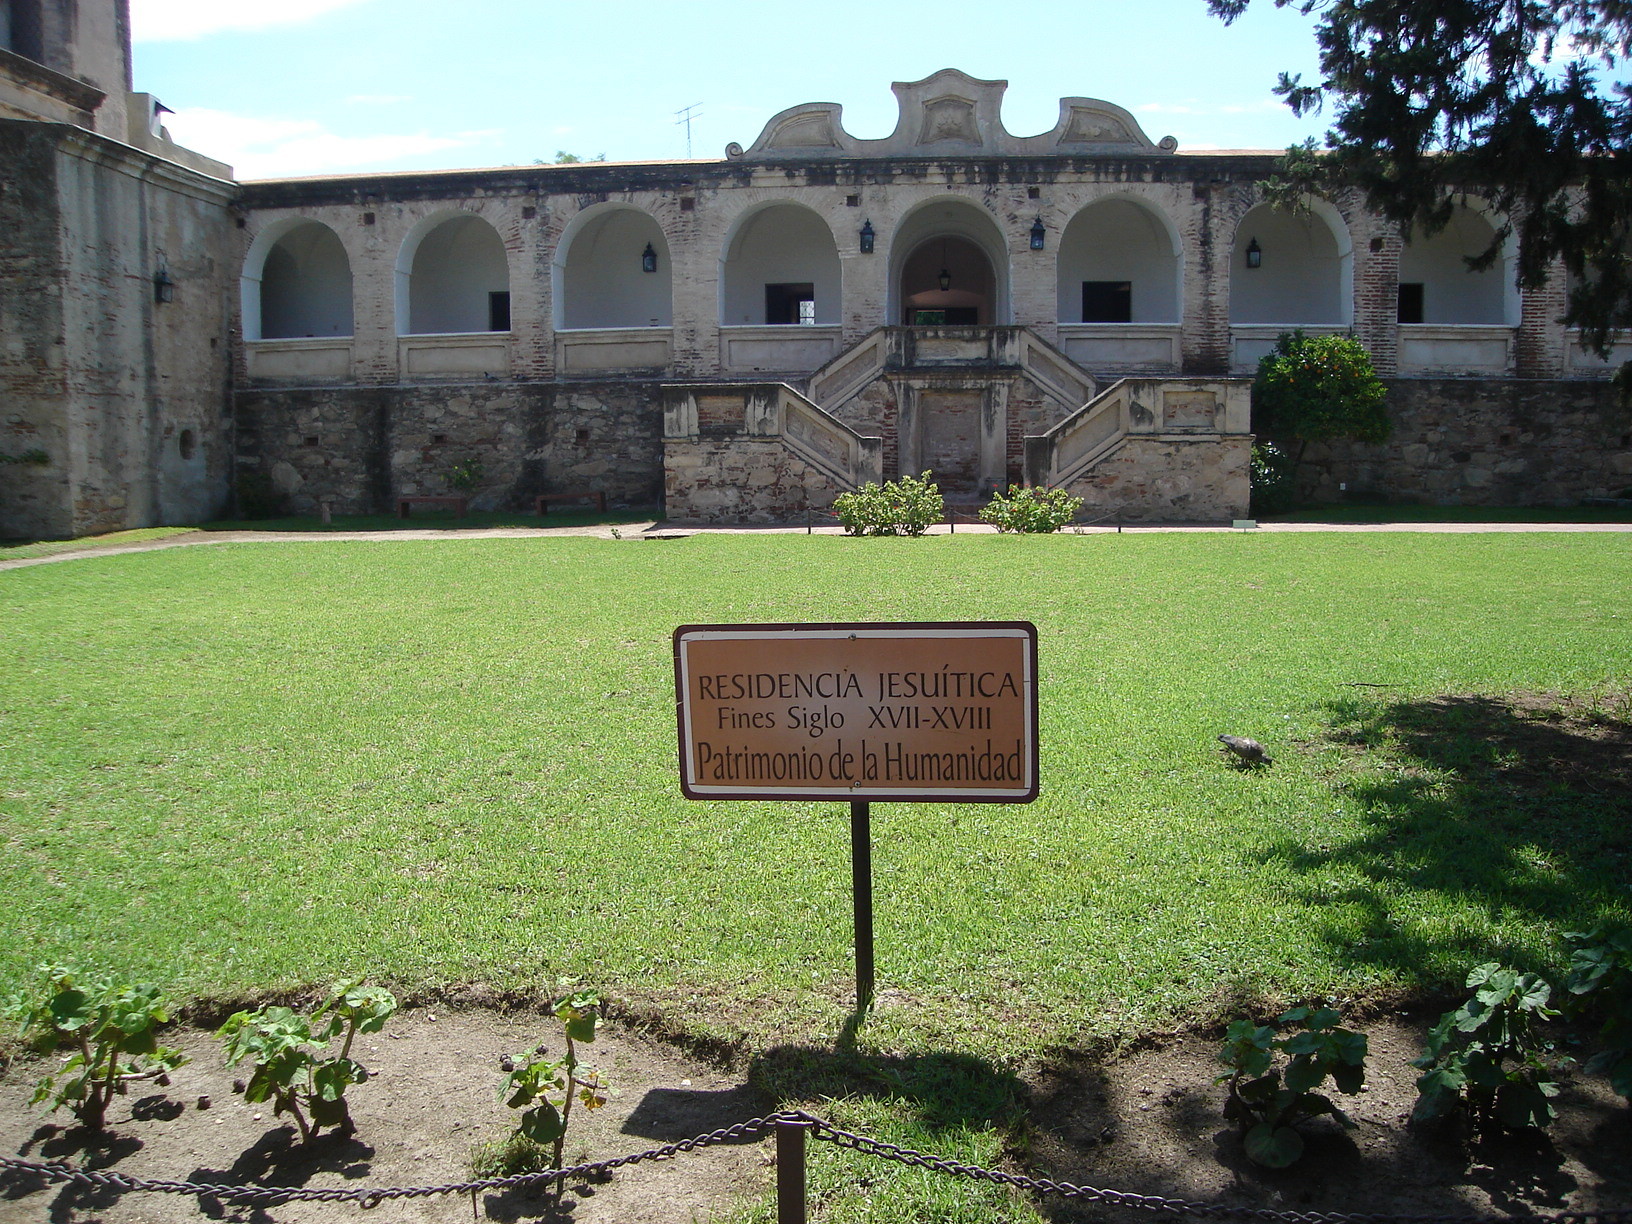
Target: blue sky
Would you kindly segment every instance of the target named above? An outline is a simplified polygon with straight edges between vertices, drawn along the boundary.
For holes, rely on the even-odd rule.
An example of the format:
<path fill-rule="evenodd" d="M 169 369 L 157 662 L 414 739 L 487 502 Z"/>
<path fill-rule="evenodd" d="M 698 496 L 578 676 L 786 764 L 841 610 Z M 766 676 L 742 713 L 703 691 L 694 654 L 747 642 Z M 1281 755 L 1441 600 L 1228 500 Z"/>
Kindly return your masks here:
<path fill-rule="evenodd" d="M 754 3 L 557 3 L 552 0 L 276 0 L 132 0 L 136 84 L 176 110 L 166 123 L 178 142 L 234 165 L 242 178 L 527 164 L 564 150 L 616 160 L 668 160 L 687 156 L 686 135 L 674 112 L 695 103 L 692 155 L 717 159 L 731 140 L 749 146 L 773 113 L 807 101 L 840 102 L 847 130 L 862 139 L 887 135 L 897 116 L 891 81 L 920 79 L 945 66 L 1010 82 L 1003 117 L 1010 132 L 1028 136 L 1053 128 L 1061 96 L 1099 97 L 1132 110 L 1152 139 L 1173 134 L 1182 149 L 1281 147 L 1323 131 L 1321 118 L 1297 120 L 1271 93 L 1280 70 L 1315 72 L 1312 19 L 1262 0 L 1229 28 L 1207 14 L 1205 0 L 1082 0 L 1074 5 L 887 4 L 834 0 L 819 6 Z"/>

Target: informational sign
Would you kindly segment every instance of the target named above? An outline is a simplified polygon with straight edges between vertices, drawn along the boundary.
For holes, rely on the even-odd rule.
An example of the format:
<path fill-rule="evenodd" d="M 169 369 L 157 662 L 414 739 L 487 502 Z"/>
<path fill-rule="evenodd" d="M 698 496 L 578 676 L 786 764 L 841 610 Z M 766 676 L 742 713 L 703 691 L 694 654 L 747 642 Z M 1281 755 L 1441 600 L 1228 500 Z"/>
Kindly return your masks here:
<path fill-rule="evenodd" d="M 676 689 L 682 791 L 692 799 L 830 799 L 900 801 L 1031 802 L 1038 794 L 1036 628 L 1028 622 L 925 622 L 909 623 L 684 625 L 674 632 Z"/>

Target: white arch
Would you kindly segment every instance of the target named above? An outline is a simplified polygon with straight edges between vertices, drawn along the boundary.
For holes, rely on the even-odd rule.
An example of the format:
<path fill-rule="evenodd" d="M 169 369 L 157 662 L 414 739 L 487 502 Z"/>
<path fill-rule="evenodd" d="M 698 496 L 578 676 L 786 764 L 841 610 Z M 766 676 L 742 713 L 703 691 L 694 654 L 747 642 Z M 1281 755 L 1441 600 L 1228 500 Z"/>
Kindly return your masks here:
<path fill-rule="evenodd" d="M 484 216 L 461 209 L 442 209 L 422 219 L 412 228 L 399 249 L 395 265 L 394 297 L 398 335 L 484 332 L 490 330 L 490 294 L 509 292 L 508 256 L 498 232 Z"/>
<path fill-rule="evenodd" d="M 720 322 L 725 325 L 766 324 L 768 320 L 765 287 L 775 284 L 810 284 L 813 288 L 816 324 L 839 324 L 842 318 L 841 271 L 836 241 L 828 221 L 814 209 L 798 201 L 772 199 L 748 208 L 735 220 L 722 247 L 720 259 Z"/>
<path fill-rule="evenodd" d="M 333 228 L 312 218 L 295 216 L 278 220 L 258 232 L 247 249 L 240 277 L 240 302 L 242 334 L 246 341 L 314 336 L 337 337 L 353 334 L 353 281 L 349 256 Z"/>
<path fill-rule="evenodd" d="M 1292 212 L 1264 203 L 1251 208 L 1240 220 L 1232 247 L 1229 318 L 1232 324 L 1301 324 L 1350 326 L 1353 321 L 1353 247 L 1349 229 L 1337 209 L 1324 199 L 1311 198 L 1306 211 Z M 1248 266 L 1248 249 L 1256 241 L 1262 262 L 1255 268 Z"/>
<path fill-rule="evenodd" d="M 1494 237 L 1498 224 L 1482 209 L 1465 202 L 1457 205 L 1447 226 L 1430 238 L 1408 233 L 1399 260 L 1399 283 L 1422 285 L 1423 322 L 1427 324 L 1456 325 L 1517 325 L 1520 320 L 1521 299 L 1516 277 L 1517 238 L 1508 233 L 1497 261 L 1481 272 L 1468 269 L 1465 258 L 1483 253 Z"/>
<path fill-rule="evenodd" d="M 635 205 L 607 201 L 581 211 L 565 228 L 556 248 L 552 269 L 555 329 L 658 327 L 673 326 L 672 265 L 667 237 L 654 217 Z M 649 244 L 656 264 L 653 272 L 644 272 L 643 255 Z"/>
<path fill-rule="evenodd" d="M 1083 282 L 1127 282 L 1132 289 L 1129 323 L 1178 323 L 1181 317 L 1183 254 L 1182 239 L 1168 214 L 1150 201 L 1131 194 L 1118 193 L 1094 199 L 1076 212 L 1061 232 L 1057 262 L 1057 320 L 1062 323 L 1083 323 Z"/>
<path fill-rule="evenodd" d="M 1012 312 L 1008 250 L 999 224 L 989 212 L 973 202 L 954 196 L 922 201 L 907 212 L 897 224 L 890 241 L 887 319 L 892 323 L 899 323 L 903 317 L 902 278 L 909 260 L 920 248 L 943 237 L 962 239 L 973 244 L 986 256 L 993 279 L 991 294 L 992 324 L 1006 324 L 1012 321 Z"/>

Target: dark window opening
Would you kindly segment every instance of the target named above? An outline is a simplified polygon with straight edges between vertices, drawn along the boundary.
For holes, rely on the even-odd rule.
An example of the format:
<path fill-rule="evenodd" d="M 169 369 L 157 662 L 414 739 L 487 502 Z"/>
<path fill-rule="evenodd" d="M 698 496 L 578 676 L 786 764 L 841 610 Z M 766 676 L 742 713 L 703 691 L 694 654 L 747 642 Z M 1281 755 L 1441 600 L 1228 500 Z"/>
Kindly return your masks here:
<path fill-rule="evenodd" d="M 976 326 L 979 322 L 979 308 L 966 306 L 926 309 L 915 309 L 911 311 L 910 324 L 917 326 Z"/>
<path fill-rule="evenodd" d="M 40 0 L 10 0 L 10 4 L 0 8 L 0 17 L 9 16 L 9 20 L 0 25 L 0 34 L 3 38 L 3 46 L 14 53 L 39 63 L 45 62 L 42 11 Z"/>
<path fill-rule="evenodd" d="M 1403 324 L 1419 324 L 1424 322 L 1424 283 L 1400 283 L 1398 289 L 1397 322 Z"/>
<path fill-rule="evenodd" d="M 814 285 L 809 283 L 790 283 L 786 284 L 766 284 L 765 289 L 766 313 L 765 320 L 767 324 L 780 325 L 815 324 Z"/>
<path fill-rule="evenodd" d="M 193 431 L 189 429 L 183 429 L 180 433 L 178 440 L 178 449 L 180 457 L 183 461 L 189 461 L 193 458 L 196 448 L 196 440 Z"/>
<path fill-rule="evenodd" d="M 510 294 L 507 290 L 488 293 L 489 319 L 488 331 L 507 332 L 511 327 Z"/>
<path fill-rule="evenodd" d="M 1131 281 L 1084 281 L 1082 285 L 1082 321 L 1086 323 L 1126 323 L 1132 321 Z"/>

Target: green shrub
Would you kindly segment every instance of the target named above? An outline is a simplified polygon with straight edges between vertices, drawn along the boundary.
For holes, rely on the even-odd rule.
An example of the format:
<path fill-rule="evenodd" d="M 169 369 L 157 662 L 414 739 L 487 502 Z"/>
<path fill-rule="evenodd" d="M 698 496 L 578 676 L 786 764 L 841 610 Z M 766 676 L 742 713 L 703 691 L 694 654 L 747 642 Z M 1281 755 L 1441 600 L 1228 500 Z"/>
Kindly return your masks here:
<path fill-rule="evenodd" d="M 1424 1053 L 1411 1064 L 1425 1072 L 1415 1083 L 1419 1093 L 1411 1121 L 1429 1120 L 1465 1108 L 1479 1131 L 1542 1129 L 1556 1116 L 1551 1100 L 1560 1090 L 1534 1031 L 1534 1021 L 1558 1014 L 1547 1006 L 1551 989 L 1546 980 L 1489 962 L 1474 969 L 1465 982 L 1476 993 L 1460 1007 L 1444 1014 L 1429 1034 Z"/>
<path fill-rule="evenodd" d="M 1282 442 L 1348 438 L 1364 442 L 1386 441 L 1391 429 L 1386 409 L 1387 389 L 1376 374 L 1366 349 L 1353 337 L 1336 335 L 1305 336 L 1301 331 L 1280 334 L 1272 352 L 1260 360 L 1252 390 L 1253 427 L 1256 432 Z"/>
<path fill-rule="evenodd" d="M 1060 488 L 1051 489 L 1016 485 L 1010 487 L 1007 494 L 994 492 L 992 500 L 978 512 L 980 518 L 1005 533 L 1054 533 L 1071 521 L 1082 507 L 1083 499 Z"/>
<path fill-rule="evenodd" d="M 258 469 L 241 469 L 237 474 L 235 488 L 238 517 L 245 520 L 261 520 L 281 517 L 284 511 L 284 499 L 275 486 L 269 474 Z"/>
<path fill-rule="evenodd" d="M 944 501 L 936 485 L 929 480 L 931 472 L 925 471 L 918 477 L 907 476 L 896 482 L 887 482 L 882 487 L 870 481 L 859 490 L 840 495 L 834 502 L 834 512 L 847 534 L 862 536 L 923 536 L 929 525 L 943 518 Z"/>
<path fill-rule="evenodd" d="M 548 1059 L 543 1045 L 530 1054 L 506 1063 L 509 1075 L 498 1093 L 510 1108 L 523 1110 L 512 1138 L 479 1150 L 476 1159 L 489 1162 L 537 1159 L 534 1149 L 553 1144 L 550 1167 L 560 1170 L 574 1102 L 579 1101 L 590 1112 L 606 1103 L 605 1089 L 598 1073 L 583 1067 L 578 1058 L 578 1045 L 594 1043 L 603 1004 L 599 994 L 589 990 L 576 990 L 556 1000 L 551 1009 L 564 1028 L 566 1051 L 561 1059 Z"/>
<path fill-rule="evenodd" d="M 281 1005 L 234 1013 L 218 1033 L 227 1048 L 227 1062 L 230 1067 L 249 1057 L 254 1069 L 243 1089 L 246 1102 L 274 1102 L 274 1115 L 288 1112 L 294 1119 L 304 1143 L 325 1127 L 336 1127 L 348 1133 L 353 1129 L 345 1096 L 348 1086 L 367 1081 L 368 1071 L 349 1057 L 355 1034 L 378 1032 L 397 1009 L 397 1000 L 388 991 L 351 981 L 338 983 L 324 1003 L 310 1018 Z M 343 1034 L 343 1045 L 338 1055 L 328 1055 L 328 1044 Z"/>
<path fill-rule="evenodd" d="M 58 1069 L 39 1079 L 31 1103 L 50 1102 L 52 1109 L 67 1107 L 88 1129 L 102 1130 L 112 1097 L 126 1093 L 131 1083 L 152 1080 L 164 1086 L 169 1072 L 188 1060 L 178 1051 L 157 1045 L 157 1028 L 168 1020 L 167 1008 L 157 988 L 149 985 L 122 985 L 103 978 L 88 979 L 71 968 L 41 967 L 45 988 L 34 998 L 20 995 L 8 1000 L 0 1011 L 18 1023 L 20 1039 L 39 1053 L 50 1053 L 65 1045 L 74 1050 Z"/>
<path fill-rule="evenodd" d="M 1230 1085 L 1224 1116 L 1242 1126 L 1244 1149 L 1252 1161 L 1273 1168 L 1287 1168 L 1303 1154 L 1304 1143 L 1295 1126 L 1301 1121 L 1325 1113 L 1348 1127 L 1352 1124 L 1340 1108 L 1326 1095 L 1315 1091 L 1329 1075 L 1339 1091 L 1352 1095 L 1362 1090 L 1368 1045 L 1365 1035 L 1340 1027 L 1341 1014 L 1332 1008 L 1297 1007 L 1282 1014 L 1276 1026 L 1296 1025 L 1299 1030 L 1289 1037 L 1278 1036 L 1276 1028 L 1238 1019 L 1230 1025 L 1218 1057 L 1230 1070 L 1215 1081 Z M 1273 1065 L 1277 1052 L 1289 1057 L 1284 1069 Z"/>
<path fill-rule="evenodd" d="M 485 473 L 484 465 L 472 458 L 453 464 L 448 470 L 446 478 L 448 486 L 458 494 L 471 495 L 479 486 Z"/>
<path fill-rule="evenodd" d="M 1251 491 L 1251 511 L 1256 515 L 1284 513 L 1293 509 L 1297 503 L 1293 482 L 1293 464 L 1284 451 L 1273 443 L 1268 441 L 1255 444 L 1252 449 L 1250 473 Z"/>
<path fill-rule="evenodd" d="M 1576 997 L 1590 996 L 1603 1018 L 1600 1034 L 1602 1048 L 1585 1065 L 1587 1073 L 1606 1075 L 1614 1091 L 1632 1102 L 1632 930 L 1599 927 L 1588 933 L 1572 932 L 1564 936 L 1572 944 L 1571 971 L 1565 985 Z"/>

